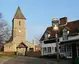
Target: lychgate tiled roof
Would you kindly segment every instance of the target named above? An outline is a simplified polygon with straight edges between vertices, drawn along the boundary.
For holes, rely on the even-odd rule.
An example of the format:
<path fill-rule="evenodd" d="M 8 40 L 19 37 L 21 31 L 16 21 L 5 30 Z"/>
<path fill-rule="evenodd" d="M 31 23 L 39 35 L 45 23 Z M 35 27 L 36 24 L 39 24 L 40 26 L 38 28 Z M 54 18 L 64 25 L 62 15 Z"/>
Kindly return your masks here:
<path fill-rule="evenodd" d="M 19 48 L 27 48 L 29 46 L 26 46 L 23 42 L 21 43 L 16 47 Z"/>

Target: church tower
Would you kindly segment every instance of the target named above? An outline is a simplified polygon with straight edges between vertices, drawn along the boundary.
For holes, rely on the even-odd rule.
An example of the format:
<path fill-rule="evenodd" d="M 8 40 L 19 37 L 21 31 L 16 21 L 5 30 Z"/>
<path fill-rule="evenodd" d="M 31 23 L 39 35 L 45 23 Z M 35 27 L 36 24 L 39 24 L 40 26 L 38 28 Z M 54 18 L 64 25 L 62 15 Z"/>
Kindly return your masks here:
<path fill-rule="evenodd" d="M 13 41 L 20 41 L 21 42 L 26 41 L 26 19 L 22 13 L 20 7 L 18 7 L 14 16 L 12 23 L 12 35 Z"/>

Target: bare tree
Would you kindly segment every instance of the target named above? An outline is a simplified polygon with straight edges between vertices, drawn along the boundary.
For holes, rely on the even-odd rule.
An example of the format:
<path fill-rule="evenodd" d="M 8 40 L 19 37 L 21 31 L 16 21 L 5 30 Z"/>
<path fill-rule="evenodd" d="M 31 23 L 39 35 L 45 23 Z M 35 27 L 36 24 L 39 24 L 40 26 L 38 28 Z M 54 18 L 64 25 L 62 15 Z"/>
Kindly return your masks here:
<path fill-rule="evenodd" d="M 40 41 L 39 37 L 35 37 L 34 35 L 34 40 L 36 45 L 40 45 Z"/>
<path fill-rule="evenodd" d="M 11 29 L 7 22 L 3 19 L 2 14 L 1 12 L 0 15 L 0 42 L 4 42 L 8 40 L 10 38 L 11 34 Z"/>

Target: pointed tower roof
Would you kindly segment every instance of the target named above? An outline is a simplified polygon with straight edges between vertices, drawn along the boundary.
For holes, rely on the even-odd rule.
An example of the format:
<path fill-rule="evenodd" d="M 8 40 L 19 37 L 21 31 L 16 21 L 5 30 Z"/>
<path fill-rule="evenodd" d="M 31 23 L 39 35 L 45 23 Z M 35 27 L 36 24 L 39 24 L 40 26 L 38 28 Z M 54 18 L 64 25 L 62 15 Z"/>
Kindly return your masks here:
<path fill-rule="evenodd" d="M 15 14 L 13 19 L 26 19 L 22 13 L 20 7 L 18 5 L 18 7 Z"/>

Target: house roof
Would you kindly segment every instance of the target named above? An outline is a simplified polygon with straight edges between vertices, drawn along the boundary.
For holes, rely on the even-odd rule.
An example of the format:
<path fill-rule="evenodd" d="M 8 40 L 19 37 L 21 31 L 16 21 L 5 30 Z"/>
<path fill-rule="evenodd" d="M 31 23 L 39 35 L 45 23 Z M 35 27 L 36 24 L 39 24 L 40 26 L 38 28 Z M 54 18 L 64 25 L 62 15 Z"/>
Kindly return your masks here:
<path fill-rule="evenodd" d="M 16 47 L 19 48 L 27 48 L 29 46 L 26 46 L 23 42 L 21 43 Z"/>
<path fill-rule="evenodd" d="M 73 34 L 76 35 L 76 33 L 78 33 L 79 32 L 79 20 L 72 21 L 67 23 L 67 25 L 66 26 L 59 27 L 59 32 L 58 32 L 58 35 L 59 37 L 62 36 L 62 31 L 64 27 L 66 27 L 69 30 L 70 33 L 69 33 L 69 36 L 72 36 Z M 40 41 L 43 41 L 44 40 L 44 34 L 47 32 L 48 33 L 50 34 L 50 37 L 55 37 L 55 31 L 53 31 L 52 26 L 48 27 L 47 28 L 46 31 L 44 33 L 41 38 Z M 60 24 L 59 26 L 61 26 Z M 75 33 L 75 34 L 74 33 Z"/>
<path fill-rule="evenodd" d="M 75 33 L 79 31 L 79 20 L 75 20 L 75 21 L 68 22 L 67 27 L 71 28 L 70 29 L 70 32 L 73 33 Z"/>
<path fill-rule="evenodd" d="M 18 5 L 18 7 L 15 14 L 13 19 L 26 19 L 22 13 L 20 7 Z"/>
<path fill-rule="evenodd" d="M 40 41 L 44 40 L 44 35 L 46 32 L 50 34 L 51 36 L 55 36 L 55 32 L 53 31 L 52 30 L 52 25 L 51 27 L 47 27 L 46 31 L 45 31 L 40 40 Z"/>

